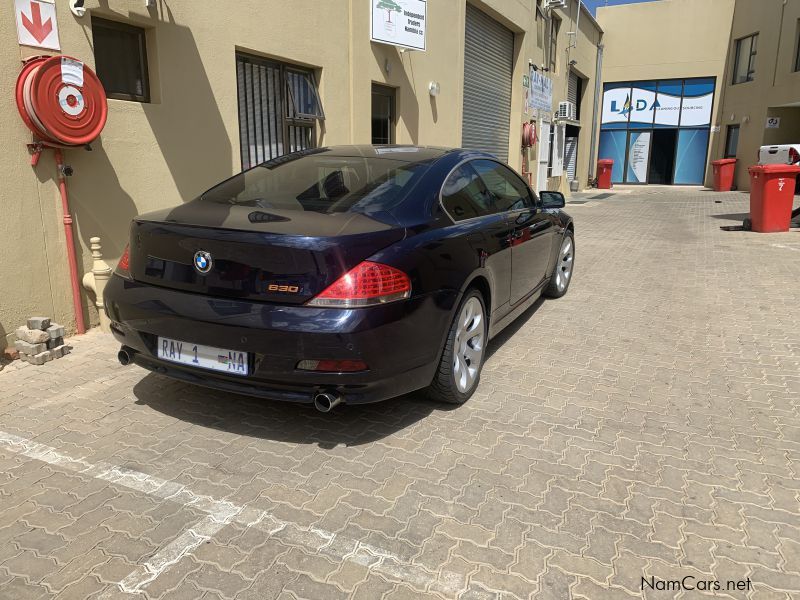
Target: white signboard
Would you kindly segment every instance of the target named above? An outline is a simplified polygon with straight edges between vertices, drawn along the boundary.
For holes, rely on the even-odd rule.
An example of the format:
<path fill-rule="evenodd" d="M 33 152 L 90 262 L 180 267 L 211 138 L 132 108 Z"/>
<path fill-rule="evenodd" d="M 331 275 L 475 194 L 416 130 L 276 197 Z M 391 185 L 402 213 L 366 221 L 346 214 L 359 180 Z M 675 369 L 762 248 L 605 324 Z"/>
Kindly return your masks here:
<path fill-rule="evenodd" d="M 768 129 L 779 129 L 780 125 L 780 118 L 778 117 L 769 117 L 767 118 L 766 127 Z"/>
<path fill-rule="evenodd" d="M 655 104 L 656 96 L 655 91 L 633 87 L 632 91 L 631 100 L 631 110 L 630 123 L 642 123 L 649 124 L 653 122 L 653 108 Z"/>
<path fill-rule="evenodd" d="M 695 126 L 705 126 L 710 125 L 713 100 L 713 94 L 711 93 L 698 97 L 684 97 L 682 103 L 681 118 L 680 127 Z"/>
<path fill-rule="evenodd" d="M 426 0 L 371 0 L 371 41 L 388 44 L 411 49 L 425 51 L 426 47 L 426 25 L 427 13 Z"/>
<path fill-rule="evenodd" d="M 54 50 L 60 50 L 55 7 L 53 0 L 15 0 L 15 15 L 19 44 L 29 46 Z"/>
<path fill-rule="evenodd" d="M 628 169 L 633 173 L 635 180 L 628 183 L 646 183 L 649 160 L 650 144 L 651 132 L 631 133 L 631 143 L 629 144 L 628 161 Z"/>
<path fill-rule="evenodd" d="M 678 127 L 679 122 L 681 101 L 681 97 L 659 92 L 653 109 L 655 113 L 655 123 L 659 125 Z"/>
<path fill-rule="evenodd" d="M 529 80 L 528 109 L 533 110 L 540 110 L 551 114 L 553 110 L 553 83 L 552 79 L 536 70 L 531 68 Z"/>
<path fill-rule="evenodd" d="M 631 89 L 627 87 L 623 88 L 616 88 L 605 91 L 603 98 L 602 124 L 615 123 L 626 123 L 631 109 Z"/>

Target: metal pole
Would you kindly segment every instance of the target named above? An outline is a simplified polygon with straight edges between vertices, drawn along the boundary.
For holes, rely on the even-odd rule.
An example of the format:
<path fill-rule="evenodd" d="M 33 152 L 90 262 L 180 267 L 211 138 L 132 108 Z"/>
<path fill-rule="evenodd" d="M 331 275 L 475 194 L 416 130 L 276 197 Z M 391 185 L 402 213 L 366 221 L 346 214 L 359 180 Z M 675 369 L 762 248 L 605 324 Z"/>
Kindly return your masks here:
<path fill-rule="evenodd" d="M 63 221 L 65 232 L 73 300 L 74 315 L 78 334 L 84 334 L 86 330 L 81 300 L 77 261 L 75 246 L 72 227 L 73 221 L 69 209 L 69 204 L 62 152 L 60 148 L 55 148 L 55 158 L 58 175 L 58 182 L 62 205 Z"/>
<path fill-rule="evenodd" d="M 597 51 L 595 82 L 595 89 L 594 106 L 592 124 L 590 154 L 590 172 L 593 180 L 597 176 L 596 169 L 597 137 L 598 119 L 599 114 L 602 110 L 601 101 L 601 79 L 604 44 L 598 42 Z"/>

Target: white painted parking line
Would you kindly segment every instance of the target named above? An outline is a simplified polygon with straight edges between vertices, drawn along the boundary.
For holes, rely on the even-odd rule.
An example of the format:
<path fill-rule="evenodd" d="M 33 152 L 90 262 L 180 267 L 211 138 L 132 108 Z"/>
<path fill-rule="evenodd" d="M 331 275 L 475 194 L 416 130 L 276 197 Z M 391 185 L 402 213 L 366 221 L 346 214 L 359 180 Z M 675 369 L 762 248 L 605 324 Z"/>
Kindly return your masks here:
<path fill-rule="evenodd" d="M 800 248 L 797 247 L 787 246 L 786 245 L 773 243 L 771 246 L 776 248 L 785 249 L 797 252 L 800 252 Z"/>
<path fill-rule="evenodd" d="M 91 463 L 81 458 L 72 458 L 49 446 L 18 436 L 0 431 L 0 449 L 150 495 L 204 512 L 208 516 L 165 546 L 143 564 L 117 584 L 117 588 L 106 593 L 102 598 L 112 598 L 119 594 L 139 594 L 162 573 L 178 562 L 227 524 L 236 523 L 245 527 L 254 527 L 288 545 L 299 546 L 326 556 L 337 562 L 346 561 L 358 564 L 372 571 L 394 578 L 398 578 L 420 590 L 434 591 L 454 597 L 467 588 L 465 578 L 457 573 L 447 572 L 433 573 L 422 567 L 404 560 L 390 551 L 314 527 L 308 528 L 276 518 L 270 513 L 197 494 L 180 484 L 105 462 Z M 483 595 L 477 590 L 471 590 L 476 598 Z"/>

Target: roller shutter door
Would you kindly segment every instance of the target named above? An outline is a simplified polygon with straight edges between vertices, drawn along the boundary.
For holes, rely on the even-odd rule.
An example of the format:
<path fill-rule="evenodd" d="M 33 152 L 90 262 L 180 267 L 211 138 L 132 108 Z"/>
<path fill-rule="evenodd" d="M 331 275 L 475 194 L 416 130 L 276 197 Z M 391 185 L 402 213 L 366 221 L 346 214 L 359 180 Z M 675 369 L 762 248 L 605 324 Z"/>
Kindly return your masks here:
<path fill-rule="evenodd" d="M 578 89 L 579 85 L 577 73 L 570 71 L 569 75 L 568 84 L 568 88 L 567 99 L 575 105 L 577 110 L 578 98 Z"/>
<path fill-rule="evenodd" d="M 514 39 L 513 32 L 468 3 L 466 9 L 464 97 L 462 129 L 462 147 L 486 151 L 506 162 L 508 157 Z"/>
<path fill-rule="evenodd" d="M 566 138 L 564 162 L 566 167 L 567 179 L 569 181 L 575 180 L 576 170 L 577 156 L 578 138 L 574 137 Z"/>

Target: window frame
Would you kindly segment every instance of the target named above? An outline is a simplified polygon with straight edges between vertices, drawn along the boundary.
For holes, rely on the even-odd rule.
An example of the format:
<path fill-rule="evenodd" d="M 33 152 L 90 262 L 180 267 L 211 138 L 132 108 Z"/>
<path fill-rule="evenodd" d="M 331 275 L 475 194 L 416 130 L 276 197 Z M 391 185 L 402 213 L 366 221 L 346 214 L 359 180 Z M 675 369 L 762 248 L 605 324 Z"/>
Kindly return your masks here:
<path fill-rule="evenodd" d="M 755 67 L 755 59 L 758 51 L 757 44 L 759 32 L 755 32 L 746 36 L 736 39 L 734 45 L 734 55 L 732 79 L 731 85 L 737 85 L 754 81 L 756 72 Z M 750 45 L 747 57 L 747 71 L 744 80 L 737 80 L 737 75 L 739 70 L 740 62 L 742 58 L 742 50 L 744 41 L 749 41 Z M 753 49 L 755 44 L 755 50 Z"/>
<path fill-rule="evenodd" d="M 324 109 L 319 94 L 319 90 L 314 71 L 310 69 L 304 69 L 287 64 L 282 70 L 282 74 L 286 88 L 287 105 L 288 117 L 295 120 L 325 120 L 325 116 Z M 309 84 L 314 96 L 314 100 L 319 110 L 319 114 L 311 113 L 304 113 L 299 111 L 294 97 L 294 93 L 290 84 L 289 74 L 299 75 L 308 79 Z"/>
<path fill-rule="evenodd" d="M 458 224 L 480 219 L 490 218 L 522 211 L 530 211 L 540 209 L 540 202 L 538 196 L 523 178 L 506 164 L 492 157 L 486 156 L 479 156 L 464 159 L 454 165 L 444 178 L 438 194 L 438 201 L 439 207 L 444 213 L 454 224 Z M 443 192 L 445 186 L 452 175 L 466 164 L 471 163 L 477 161 L 483 161 L 496 163 L 518 180 L 528 192 L 531 203 L 531 207 L 509 210 L 500 212 L 496 212 L 458 220 L 454 218 L 447 209 L 444 203 Z M 488 191 L 488 186 L 476 168 L 472 166 L 469 166 L 484 186 Z"/>
<path fill-rule="evenodd" d="M 796 32 L 797 30 L 796 36 L 795 55 L 795 59 L 793 67 L 793 72 L 800 72 L 800 19 L 798 19 L 797 23 Z"/>
<path fill-rule="evenodd" d="M 549 27 L 548 52 L 549 50 L 548 63 L 549 71 L 552 75 L 557 73 L 558 63 L 557 57 L 558 49 L 558 36 L 561 25 L 561 19 L 551 13 Z"/>
<path fill-rule="evenodd" d="M 240 163 L 242 170 L 254 167 L 265 162 L 305 149 L 314 149 L 317 145 L 317 121 L 324 121 L 324 109 L 317 84 L 316 75 L 312 68 L 306 68 L 242 51 L 236 50 L 235 56 L 237 83 L 237 117 L 239 128 Z M 242 141 L 242 116 L 241 112 L 242 102 L 239 92 L 238 65 L 251 63 L 251 68 L 256 67 L 272 68 L 278 71 L 279 83 L 274 87 L 281 97 L 273 99 L 281 105 L 276 111 L 276 115 L 280 120 L 281 142 L 283 153 L 276 156 L 268 156 L 264 152 L 265 160 L 261 162 L 252 162 L 249 154 L 241 153 Z M 314 86 L 318 106 L 322 116 L 308 116 L 297 112 L 287 74 L 290 72 L 307 75 Z M 308 147 L 292 150 L 300 136 L 309 136 Z M 265 149 L 270 147 L 262 130 L 262 144 Z M 250 114 L 245 116 L 245 122 L 249 123 Z M 255 140 L 258 140 L 258 133 L 254 130 Z M 245 158 L 250 166 L 245 167 Z"/>
<path fill-rule="evenodd" d="M 512 169 L 498 160 L 494 160 L 487 158 L 475 158 L 471 161 L 474 163 L 482 162 L 493 163 L 500 167 L 499 171 L 504 174 L 506 181 L 511 180 L 516 180 L 527 193 L 528 197 L 529 205 L 519 208 L 511 208 L 491 214 L 515 213 L 515 212 L 532 210 L 536 208 L 537 204 L 530 188 L 525 180 L 521 177 Z M 473 168 L 481 179 L 487 190 L 491 192 L 489 185 L 479 169 L 473 166 Z"/>
<path fill-rule="evenodd" d="M 738 124 L 727 125 L 726 132 L 725 143 L 723 151 L 723 158 L 727 159 L 730 158 L 736 158 L 738 153 L 738 147 L 740 131 L 740 125 Z M 731 138 L 731 134 L 734 129 L 737 133 L 736 136 L 736 151 L 733 155 L 729 153 L 729 146 Z"/>
<path fill-rule="evenodd" d="M 373 82 L 371 86 L 371 92 L 370 97 L 371 103 L 374 96 L 380 96 L 388 99 L 390 116 L 389 123 L 389 140 L 386 144 L 396 144 L 397 106 L 397 89 L 389 86 Z M 371 132 L 371 144 L 376 144 Z M 374 118 L 371 105 L 370 109 L 371 115 L 371 119 Z"/>
<path fill-rule="evenodd" d="M 141 67 L 142 86 L 143 94 L 132 94 L 105 90 L 106 98 L 143 103 L 151 103 L 151 91 L 149 69 L 147 50 L 147 32 L 145 28 L 93 15 L 91 19 L 93 53 L 96 53 L 96 42 L 94 36 L 94 32 L 96 24 L 102 28 L 132 33 L 137 35 L 139 43 L 139 60 Z"/>

